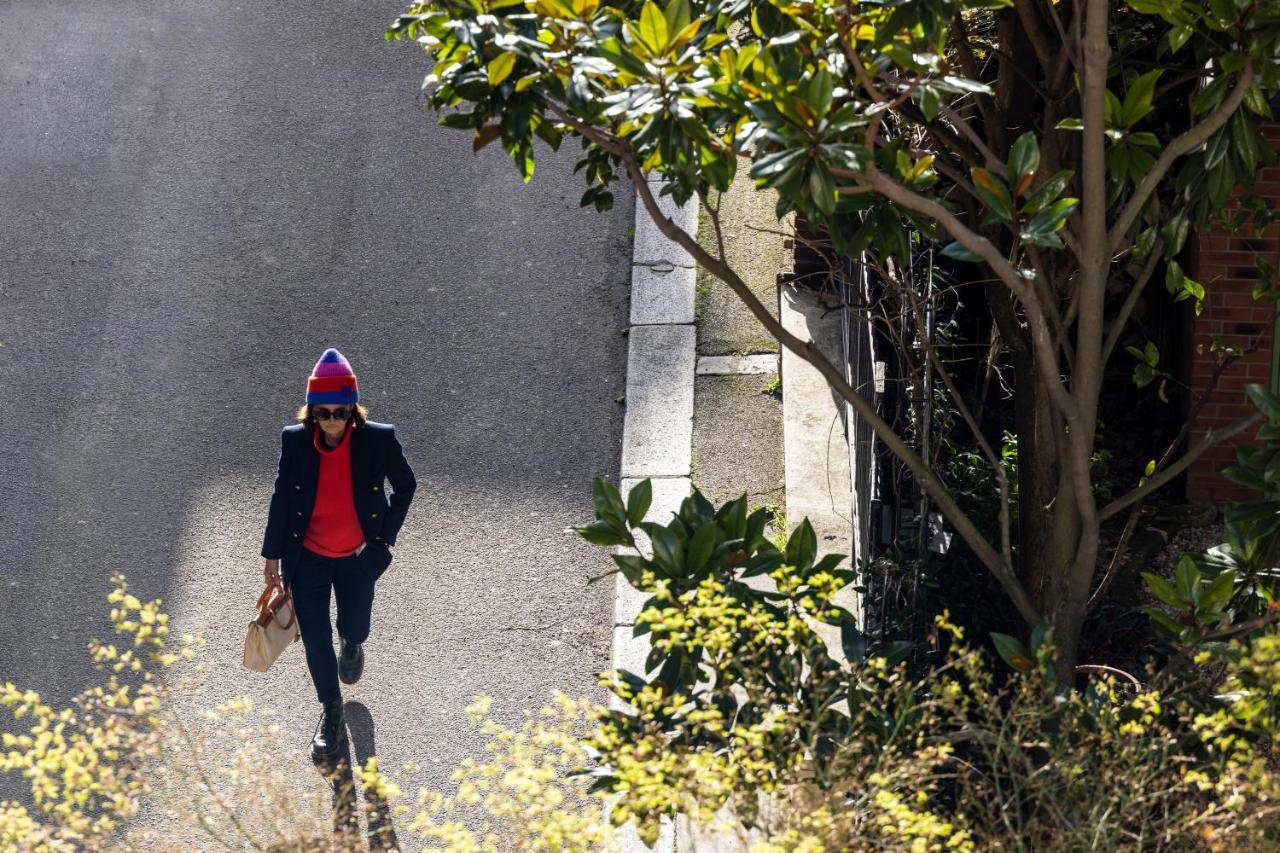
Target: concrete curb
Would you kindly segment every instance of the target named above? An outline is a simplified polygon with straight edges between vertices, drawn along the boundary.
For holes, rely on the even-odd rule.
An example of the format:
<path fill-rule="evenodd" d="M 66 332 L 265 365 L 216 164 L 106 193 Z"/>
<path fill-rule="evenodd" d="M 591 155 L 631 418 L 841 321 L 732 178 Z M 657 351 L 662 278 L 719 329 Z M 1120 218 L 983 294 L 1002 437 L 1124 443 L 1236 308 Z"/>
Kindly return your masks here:
<path fill-rule="evenodd" d="M 761 355 L 731 356 L 700 356 L 697 361 L 696 374 L 700 376 L 733 375 L 757 375 L 774 374 L 778 373 L 779 359 L 778 354 L 759 354 Z"/>
<path fill-rule="evenodd" d="M 692 440 L 696 341 L 694 314 L 696 267 L 688 253 L 662 235 L 638 197 L 636 201 L 628 355 L 620 489 L 625 497 L 638 482 L 647 478 L 653 483 L 653 499 L 645 520 L 666 523 L 691 491 Z M 647 637 L 632 637 L 633 625 L 645 597 L 617 573 L 611 665 L 646 677 L 644 663 L 650 649 Z M 628 826 L 621 834 L 621 849 L 626 853 L 654 850 L 663 853 L 675 851 L 675 827 L 666 821 L 656 847 L 648 848 Z M 678 207 L 669 196 L 658 196 L 660 210 L 686 232 L 696 236 L 698 217 L 696 201 Z M 647 553 L 648 542 L 638 541 L 639 550 Z M 610 705 L 619 707 L 615 696 Z"/>
<path fill-rule="evenodd" d="M 808 518 L 817 536 L 819 559 L 833 552 L 853 557 L 853 502 L 845 402 L 838 399 L 823 376 L 809 363 L 785 348 L 781 353 L 785 489 L 788 526 L 792 529 L 802 518 Z M 812 341 L 836 365 L 842 362 L 841 321 L 838 312 L 831 312 L 813 292 L 785 284 L 779 291 L 780 317 L 783 327 L 803 341 Z M 814 627 L 823 638 L 833 658 L 844 659 L 838 628 L 815 622 Z M 860 602 L 852 584 L 837 593 L 833 600 L 856 615 L 861 613 Z"/>

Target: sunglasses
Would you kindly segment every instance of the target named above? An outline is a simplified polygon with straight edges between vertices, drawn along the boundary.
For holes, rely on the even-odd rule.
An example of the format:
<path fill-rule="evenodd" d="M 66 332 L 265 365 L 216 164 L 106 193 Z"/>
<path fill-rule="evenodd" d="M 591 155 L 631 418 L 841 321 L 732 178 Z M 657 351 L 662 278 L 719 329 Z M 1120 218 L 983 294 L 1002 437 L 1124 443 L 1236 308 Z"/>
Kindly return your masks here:
<path fill-rule="evenodd" d="M 315 420 L 319 421 L 323 421 L 331 419 L 338 420 L 346 420 L 350 415 L 352 411 L 350 407 L 340 407 L 336 409 L 332 409 L 313 407 L 312 414 Z"/>

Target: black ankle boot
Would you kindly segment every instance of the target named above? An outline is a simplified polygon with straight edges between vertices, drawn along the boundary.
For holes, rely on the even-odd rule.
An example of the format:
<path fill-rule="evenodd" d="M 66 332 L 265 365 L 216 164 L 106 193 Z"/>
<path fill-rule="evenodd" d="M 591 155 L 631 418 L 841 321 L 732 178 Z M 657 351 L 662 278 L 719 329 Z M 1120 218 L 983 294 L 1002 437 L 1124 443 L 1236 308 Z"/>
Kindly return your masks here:
<path fill-rule="evenodd" d="M 311 745 L 311 755 L 314 761 L 321 761 L 333 758 L 337 755 L 346 736 L 343 709 L 343 700 L 339 699 L 332 702 L 324 703 L 321 717 Z"/>
<path fill-rule="evenodd" d="M 353 685 L 361 678 L 364 662 L 364 656 L 362 644 L 353 644 L 340 637 L 340 653 L 338 659 L 338 672 L 340 680 L 345 684 Z"/>

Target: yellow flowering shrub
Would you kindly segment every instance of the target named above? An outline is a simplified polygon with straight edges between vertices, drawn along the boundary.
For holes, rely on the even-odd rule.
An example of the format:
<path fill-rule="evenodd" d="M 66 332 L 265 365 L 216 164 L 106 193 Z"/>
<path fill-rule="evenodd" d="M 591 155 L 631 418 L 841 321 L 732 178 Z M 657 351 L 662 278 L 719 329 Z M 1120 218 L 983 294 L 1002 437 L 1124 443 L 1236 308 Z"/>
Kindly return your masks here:
<path fill-rule="evenodd" d="M 0 850 L 171 849 L 178 843 L 135 820 L 149 807 L 208 838 L 211 847 L 306 851 L 363 849 L 366 842 L 389 845 L 411 839 L 421 848 L 472 853 L 618 850 L 624 824 L 652 843 L 665 820 L 677 818 L 712 851 L 730 836 L 750 852 L 1146 849 L 1256 850 L 1279 846 L 1275 746 L 1280 728 L 1280 637 L 1267 634 L 1219 650 L 1227 676 L 1213 696 L 1186 683 L 1166 689 L 1097 677 L 1081 690 L 1063 690 L 1052 676 L 1051 637 L 1033 645 L 1034 666 L 1001 680 L 985 653 L 968 646 L 961 629 L 938 618 L 938 644 L 918 671 L 882 655 L 858 655 L 860 638 L 831 599 L 849 576 L 828 560 L 815 563 L 804 525 L 778 548 L 760 535 L 764 526 L 741 505 L 709 511 L 695 502 L 683 509 L 684 536 L 646 529 L 666 557 L 625 563 L 648 594 L 635 629 L 650 638 L 649 679 L 626 671 L 601 676 L 615 698 L 609 709 L 560 694 L 518 726 L 497 723 L 484 696 L 467 710 L 488 741 L 485 753 L 457 767 L 453 792 L 420 789 L 410 802 L 411 779 L 393 777 L 375 759 L 331 777 L 336 810 L 281 776 L 269 757 L 279 730 L 266 711 L 237 696 L 190 716 L 172 701 L 180 662 L 195 657 L 201 640 L 187 635 L 173 652 L 167 614 L 133 596 L 119 574 L 109 598 L 118 643 L 91 642 L 90 652 L 107 679 L 62 710 L 48 707 L 37 694 L 6 682 L 0 696 L 15 725 L 1 733 L 0 771 L 21 775 L 30 787 L 30 803 L 0 802 Z M 814 625 L 824 621 L 840 626 L 848 660 L 833 658 Z M 370 836 L 362 839 L 354 810 L 356 786 L 364 791 Z"/>
<path fill-rule="evenodd" d="M 148 790 L 148 781 L 141 771 L 142 759 L 159 751 L 159 712 L 163 689 L 157 676 L 181 656 L 167 651 L 168 619 L 158 600 L 144 604 L 129 592 L 123 577 L 117 574 L 108 600 L 112 605 L 111 616 L 116 632 L 128 639 L 121 647 L 95 640 L 88 647 L 100 670 L 109 672 L 106 684 L 90 688 L 75 699 L 71 707 L 56 709 L 42 702 L 37 692 L 21 689 L 7 680 L 0 688 L 0 704 L 9 710 L 19 731 L 0 732 L 0 772 L 21 774 L 30 788 L 31 808 L 14 801 L 0 802 L 0 847 L 51 850 L 76 850 L 99 845 L 135 813 L 139 796 Z M 183 653 L 191 654 L 190 646 L 184 642 Z"/>

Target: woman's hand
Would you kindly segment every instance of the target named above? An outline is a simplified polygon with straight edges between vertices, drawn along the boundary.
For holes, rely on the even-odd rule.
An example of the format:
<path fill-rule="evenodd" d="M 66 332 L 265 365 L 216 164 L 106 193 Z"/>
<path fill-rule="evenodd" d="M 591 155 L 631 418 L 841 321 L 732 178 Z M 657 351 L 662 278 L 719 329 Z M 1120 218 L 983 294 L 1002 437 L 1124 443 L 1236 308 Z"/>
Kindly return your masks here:
<path fill-rule="evenodd" d="M 280 573 L 279 563 L 279 559 L 266 559 L 264 567 L 264 576 L 265 582 L 269 585 L 276 584 L 283 585 Z"/>

